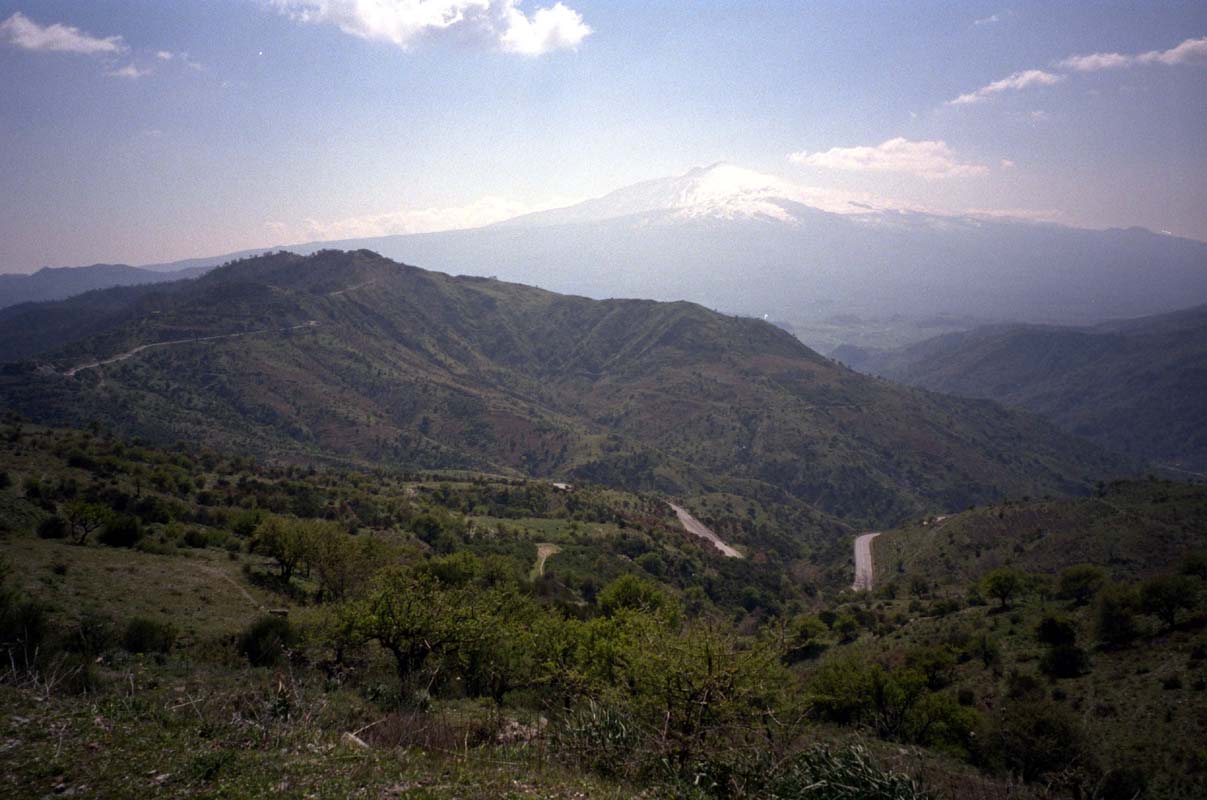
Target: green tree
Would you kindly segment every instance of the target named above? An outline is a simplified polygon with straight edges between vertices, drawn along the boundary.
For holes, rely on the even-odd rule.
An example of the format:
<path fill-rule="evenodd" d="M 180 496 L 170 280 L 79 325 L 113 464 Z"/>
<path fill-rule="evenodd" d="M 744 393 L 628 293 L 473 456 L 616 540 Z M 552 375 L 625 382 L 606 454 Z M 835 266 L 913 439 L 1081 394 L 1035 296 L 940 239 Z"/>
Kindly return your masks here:
<path fill-rule="evenodd" d="M 81 500 L 74 500 L 64 506 L 61 513 L 67 524 L 67 528 L 75 544 L 82 545 L 86 544 L 90 534 L 106 525 L 112 516 L 110 509 L 104 505 L 85 502 Z"/>
<path fill-rule="evenodd" d="M 1007 567 L 1002 567 L 991 571 L 982 578 L 982 586 L 986 594 L 999 600 L 1002 608 L 1007 608 L 1010 599 L 1020 591 L 1023 585 L 1023 576 L 1017 571 Z"/>
<path fill-rule="evenodd" d="M 1088 564 L 1081 564 L 1067 568 L 1061 572 L 1059 580 L 1059 591 L 1060 597 L 1071 601 L 1076 605 L 1084 605 L 1091 601 L 1105 583 L 1106 579 L 1105 573 L 1099 567 Z"/>
<path fill-rule="evenodd" d="M 286 582 L 290 580 L 298 566 L 307 558 L 311 545 L 310 527 L 301 520 L 292 517 L 270 516 L 262 520 L 256 530 L 253 542 L 255 551 L 270 556 L 277 562 L 281 579 Z"/>
<path fill-rule="evenodd" d="M 1167 627 L 1174 627 L 1178 610 L 1194 608 L 1198 589 L 1197 580 L 1185 575 L 1170 575 L 1153 578 L 1143 584 L 1140 594 L 1141 606 L 1145 613 L 1155 615 L 1165 623 Z"/>
<path fill-rule="evenodd" d="M 398 676 L 403 685 L 433 656 L 457 658 L 465 656 L 470 648 L 478 644 L 492 625 L 498 599 L 493 593 L 471 585 L 445 587 L 432 575 L 392 567 L 380 574 L 368 597 L 363 601 L 347 607 L 344 612 L 354 614 L 353 628 L 365 639 L 376 641 L 393 656 Z"/>

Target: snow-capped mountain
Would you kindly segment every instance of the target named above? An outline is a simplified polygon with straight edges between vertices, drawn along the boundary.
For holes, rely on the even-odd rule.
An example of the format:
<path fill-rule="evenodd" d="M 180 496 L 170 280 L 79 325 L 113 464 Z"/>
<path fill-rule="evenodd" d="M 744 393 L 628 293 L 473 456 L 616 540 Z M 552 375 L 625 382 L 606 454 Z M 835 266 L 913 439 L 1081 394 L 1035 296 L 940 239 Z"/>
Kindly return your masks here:
<path fill-rule="evenodd" d="M 928 316 L 943 313 L 989 319 L 1079 323 L 1164 312 L 1207 301 L 1207 244 L 1137 229 L 1096 231 L 1001 217 L 946 215 L 873 198 L 818 190 L 728 164 L 713 164 L 679 176 L 645 181 L 566 208 L 533 213 L 480 229 L 316 243 L 289 249 L 366 247 L 394 259 L 447 272 L 491 276 L 589 296 L 692 300 L 720 310 L 794 320 L 816 319 L 836 314 Z"/>
<path fill-rule="evenodd" d="M 728 164 L 713 164 L 676 176 L 642 182 L 569 207 L 529 214 L 483 228 L 288 245 L 284 248 L 306 254 L 323 248 L 370 249 L 396 260 L 451 273 L 491 276 L 573 294 L 694 301 L 719 310 L 796 321 L 817 320 L 836 315 L 931 317 L 942 314 L 981 319 L 1077 324 L 1162 313 L 1207 302 L 1207 244 L 1139 229 L 1089 230 L 1002 217 L 942 214 L 871 197 L 822 191 Z"/>
<path fill-rule="evenodd" d="M 799 222 L 796 205 L 841 214 L 862 214 L 889 207 L 872 197 L 801 186 L 779 177 L 721 162 L 705 167 L 694 168 L 683 175 L 644 181 L 571 206 L 528 214 L 498 224 L 502 226 L 535 226 L 595 222 L 631 216 L 651 216 L 667 220 L 710 218 L 725 220 L 762 219 L 791 223 Z"/>

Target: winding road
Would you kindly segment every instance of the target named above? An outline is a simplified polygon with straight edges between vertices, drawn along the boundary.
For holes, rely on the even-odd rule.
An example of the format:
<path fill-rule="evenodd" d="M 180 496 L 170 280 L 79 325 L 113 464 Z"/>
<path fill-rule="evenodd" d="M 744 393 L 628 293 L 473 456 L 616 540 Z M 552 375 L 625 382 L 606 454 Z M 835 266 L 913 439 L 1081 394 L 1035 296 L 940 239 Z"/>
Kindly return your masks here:
<path fill-rule="evenodd" d="M 855 576 L 852 589 L 856 591 L 870 591 L 873 587 L 873 565 L 871 549 L 872 540 L 881 534 L 878 532 L 868 532 L 857 537 L 854 544 Z"/>
<path fill-rule="evenodd" d="M 105 359 L 77 366 L 66 370 L 63 374 L 67 377 L 72 377 L 80 371 L 102 366 L 128 359 L 139 353 L 152 348 L 191 343 L 242 337 L 267 333 L 284 332 L 301 328 L 314 327 L 318 325 L 317 321 L 312 320 L 305 323 L 280 329 L 268 329 L 172 340 L 141 345 L 118 355 Z"/>
<path fill-rule="evenodd" d="M 743 558 L 742 554 L 727 544 L 714 532 L 703 524 L 683 508 L 673 503 L 667 503 L 676 514 L 680 522 L 686 531 L 710 542 L 728 558 Z"/>

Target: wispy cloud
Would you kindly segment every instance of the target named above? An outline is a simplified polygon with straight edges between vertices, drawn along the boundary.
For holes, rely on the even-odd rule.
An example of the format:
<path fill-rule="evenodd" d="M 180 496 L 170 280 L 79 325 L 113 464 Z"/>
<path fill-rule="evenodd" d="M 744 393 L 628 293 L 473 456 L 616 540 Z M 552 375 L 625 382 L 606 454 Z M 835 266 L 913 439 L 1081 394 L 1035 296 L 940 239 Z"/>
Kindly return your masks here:
<path fill-rule="evenodd" d="M 1002 18 L 999 14 L 992 14 L 990 16 L 974 20 L 973 25 L 979 27 L 994 24 L 1000 22 Z"/>
<path fill-rule="evenodd" d="M 111 69 L 106 71 L 107 76 L 135 80 L 145 77 L 153 73 L 153 69 L 146 67 L 141 67 L 135 64 L 131 63 L 118 68 Z"/>
<path fill-rule="evenodd" d="M 576 47 L 592 32 L 579 13 L 559 2 L 550 7 L 537 8 L 530 16 L 519 7 L 519 0 L 375 0 L 267 0 L 268 4 L 300 22 L 334 24 L 346 33 L 366 39 L 389 42 L 405 49 L 426 35 L 456 27 L 477 28 L 504 51 L 533 56 L 556 50 Z"/>
<path fill-rule="evenodd" d="M 1016 72 L 1005 78 L 995 81 L 972 92 L 963 94 L 948 102 L 947 105 L 962 105 L 979 103 L 996 94 L 1008 91 L 1016 91 L 1037 86 L 1049 86 L 1063 81 L 1065 76 L 1036 69 Z"/>
<path fill-rule="evenodd" d="M 334 240 L 402 234 L 428 233 L 481 227 L 528 213 L 567 205 L 571 201 L 561 198 L 538 204 L 533 204 L 496 196 L 486 196 L 466 205 L 422 208 L 411 208 L 334 220 L 304 219 L 300 225 L 275 222 L 267 223 L 267 227 L 283 241 Z"/>
<path fill-rule="evenodd" d="M 91 55 L 119 55 L 129 50 L 121 36 L 97 37 L 71 26 L 60 24 L 40 25 L 18 11 L 0 23 L 0 35 L 12 45 L 27 50 L 36 51 L 73 53 Z"/>
<path fill-rule="evenodd" d="M 986 174 L 990 169 L 984 165 L 959 161 L 955 152 L 942 140 L 911 141 L 898 136 L 875 146 L 834 147 L 827 151 L 811 153 L 805 151 L 789 154 L 789 161 L 800 165 L 847 171 L 886 172 L 906 173 L 929 178 L 972 177 Z"/>
<path fill-rule="evenodd" d="M 1071 56 L 1057 63 L 1057 67 L 1083 72 L 1117 69 L 1138 65 L 1161 64 L 1170 66 L 1200 63 L 1207 64 L 1207 36 L 1195 39 L 1187 39 L 1174 47 L 1166 50 L 1156 50 L 1133 54 L 1124 54 L 1113 52 L 1102 52 L 1085 55 Z"/>

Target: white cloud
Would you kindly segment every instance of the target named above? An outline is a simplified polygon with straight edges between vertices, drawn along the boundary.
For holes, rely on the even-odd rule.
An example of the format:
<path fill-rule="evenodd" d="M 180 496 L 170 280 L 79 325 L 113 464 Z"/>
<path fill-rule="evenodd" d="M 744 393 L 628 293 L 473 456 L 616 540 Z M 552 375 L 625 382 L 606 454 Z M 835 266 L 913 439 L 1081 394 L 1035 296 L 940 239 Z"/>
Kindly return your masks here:
<path fill-rule="evenodd" d="M 300 22 L 334 24 L 346 33 L 366 39 L 389 42 L 405 49 L 426 35 L 458 26 L 475 28 L 485 33 L 504 51 L 529 55 L 539 55 L 556 49 L 576 47 L 591 31 L 579 13 L 558 2 L 551 7 L 539 8 L 530 16 L 519 8 L 519 0 L 267 0 L 268 4 Z"/>
<path fill-rule="evenodd" d="M 1035 86 L 1045 86 L 1054 84 L 1064 80 L 1064 76 L 1034 69 L 1014 73 L 1007 77 L 993 82 L 970 93 L 963 94 L 948 102 L 948 105 L 962 105 L 982 102 L 992 95 L 1006 91 L 1016 91 Z"/>
<path fill-rule="evenodd" d="M 481 227 L 528 213 L 567 205 L 569 201 L 562 198 L 539 204 L 531 204 L 503 197 L 487 196 L 463 206 L 414 208 L 333 220 L 304 219 L 300 226 L 277 222 L 266 223 L 276 236 L 294 241 L 351 239 L 401 234 L 427 233 Z"/>
<path fill-rule="evenodd" d="M 1008 169 L 1012 169 L 1016 167 L 1016 162 L 1012 160 L 1008 159 L 1002 159 L 1000 162 L 1000 167 L 1005 170 Z"/>
<path fill-rule="evenodd" d="M 500 44 L 505 51 L 534 56 L 556 49 L 577 47 L 587 35 L 591 34 L 591 28 L 584 23 L 582 15 L 559 2 L 552 7 L 538 9 L 531 19 L 513 5 L 507 9 L 507 27 L 500 37 Z"/>
<path fill-rule="evenodd" d="M 156 52 L 156 58 L 162 61 L 171 61 L 174 57 L 174 52 L 161 50 Z"/>
<path fill-rule="evenodd" d="M 975 20 L 973 23 L 974 26 L 983 26 L 997 23 L 1001 21 L 1001 16 L 997 14 L 993 14 L 987 17 Z"/>
<path fill-rule="evenodd" d="M 134 80 L 150 75 L 154 71 L 150 68 L 143 68 L 133 64 L 128 64 L 122 67 L 108 70 L 106 74 L 111 77 L 115 77 Z"/>
<path fill-rule="evenodd" d="M 1083 72 L 1122 68 L 1136 65 L 1151 64 L 1178 65 L 1200 63 L 1207 63 L 1207 36 L 1195 39 L 1186 39 L 1175 47 L 1162 51 L 1157 50 L 1134 54 L 1123 54 L 1111 52 L 1103 52 L 1085 55 L 1072 56 L 1059 62 L 1056 66 Z"/>
<path fill-rule="evenodd" d="M 898 137 L 886 141 L 877 146 L 836 147 L 824 152 L 810 153 L 803 151 L 789 155 L 789 160 L 797 164 L 836 170 L 907 173 L 929 178 L 968 177 L 983 175 L 989 171 L 987 166 L 959 161 L 954 151 L 943 141 L 913 141 Z"/>
<path fill-rule="evenodd" d="M 16 12 L 0 24 L 0 34 L 12 45 L 31 51 L 65 52 L 92 55 L 115 55 L 123 53 L 128 49 L 121 36 L 95 37 L 77 28 L 57 23 L 43 26 Z"/>

